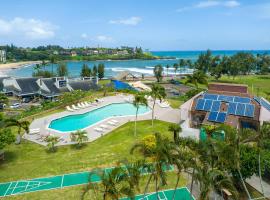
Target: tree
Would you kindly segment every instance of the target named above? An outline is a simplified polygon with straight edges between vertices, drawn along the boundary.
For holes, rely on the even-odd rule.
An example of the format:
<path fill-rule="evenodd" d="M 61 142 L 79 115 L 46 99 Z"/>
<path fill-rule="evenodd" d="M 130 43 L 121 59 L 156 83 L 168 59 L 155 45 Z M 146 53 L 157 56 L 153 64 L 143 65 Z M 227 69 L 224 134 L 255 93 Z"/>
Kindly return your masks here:
<path fill-rule="evenodd" d="M 57 75 L 61 77 L 68 76 L 68 71 L 67 67 L 65 63 L 60 63 L 57 68 Z"/>
<path fill-rule="evenodd" d="M 17 127 L 18 131 L 17 129 L 17 139 L 16 144 L 20 144 L 21 142 L 21 137 L 22 129 L 27 133 L 29 133 L 29 127 L 30 123 L 27 121 L 19 121 L 15 119 L 5 119 L 4 122 L 4 126 L 5 128 L 12 127 Z"/>
<path fill-rule="evenodd" d="M 198 90 L 198 84 L 201 83 L 199 84 L 203 84 L 207 85 L 208 84 L 207 79 L 207 77 L 205 73 L 201 71 L 196 71 L 192 74 L 194 75 L 187 75 L 187 77 L 185 83 L 186 84 L 190 83 L 191 84 L 195 85 L 195 86 Z"/>
<path fill-rule="evenodd" d="M 158 82 L 162 81 L 162 79 L 163 67 L 161 65 L 157 65 L 155 66 L 153 72 L 154 70 L 154 76 L 156 77 L 157 81 Z"/>
<path fill-rule="evenodd" d="M 168 78 L 168 71 L 170 67 L 170 65 L 168 63 L 166 66 L 167 76 Z"/>
<path fill-rule="evenodd" d="M 185 60 L 184 59 L 180 59 L 179 64 L 180 72 L 181 74 L 181 69 L 183 69 L 187 64 Z"/>
<path fill-rule="evenodd" d="M 153 99 L 152 115 L 152 127 L 154 124 L 154 112 L 156 101 L 157 100 L 161 101 L 160 102 L 166 97 L 165 88 L 162 86 L 158 84 L 154 84 L 151 86 L 151 90 L 150 95 Z"/>
<path fill-rule="evenodd" d="M 0 93 L 0 104 L 8 104 L 9 101 L 7 96 L 4 94 Z"/>
<path fill-rule="evenodd" d="M 87 64 L 83 64 L 81 71 L 81 75 L 80 73 L 81 77 L 90 77 L 91 75 L 91 70 L 88 66 Z"/>
<path fill-rule="evenodd" d="M 0 154 L 4 155 L 3 154 L 3 150 L 6 146 L 11 144 L 15 141 L 15 137 L 14 136 L 9 128 L 4 128 L 0 129 Z"/>
<path fill-rule="evenodd" d="M 56 61 L 56 57 L 53 55 L 52 54 L 49 58 L 51 65 L 51 74 L 54 74 L 54 64 L 58 63 Z"/>
<path fill-rule="evenodd" d="M 178 67 L 179 65 L 176 63 L 173 64 L 175 75 L 175 77 L 178 69 Z"/>
<path fill-rule="evenodd" d="M 98 64 L 98 69 L 97 70 L 98 74 L 98 78 L 101 80 L 103 77 L 104 79 L 105 68 L 104 64 Z"/>
<path fill-rule="evenodd" d="M 138 111 L 140 106 L 148 106 L 148 104 L 147 99 L 143 96 L 145 95 L 140 94 L 136 94 L 133 101 L 133 105 L 136 109 L 136 113 L 135 124 L 134 136 L 136 136 L 137 132 L 137 121 Z"/>
<path fill-rule="evenodd" d="M 148 158 L 152 160 L 152 163 L 147 165 L 150 176 L 149 177 L 146 186 L 145 185 L 144 196 L 147 193 L 148 187 L 153 177 L 155 184 L 156 193 L 158 194 L 158 191 L 161 183 L 162 187 L 163 186 L 167 184 L 166 172 L 165 172 L 170 166 L 171 161 L 172 163 L 172 154 L 174 151 L 175 145 L 174 145 L 170 142 L 168 138 L 166 138 L 162 137 L 160 133 L 154 133 L 156 134 L 149 137 L 154 139 L 153 143 L 151 140 L 150 145 L 146 142 L 144 140 L 140 142 L 135 144 L 131 149 L 131 154 L 138 152 L 145 158 Z"/>
<path fill-rule="evenodd" d="M 59 141 L 59 137 L 51 135 L 47 137 L 46 136 L 45 142 L 47 142 L 47 146 L 50 152 L 54 152 L 56 151 L 56 147 L 55 146 Z"/>
<path fill-rule="evenodd" d="M 95 64 L 93 67 L 92 73 L 93 77 L 95 77 L 96 78 L 98 73 L 97 66 Z"/>
<path fill-rule="evenodd" d="M 179 135 L 182 130 L 181 126 L 178 124 L 171 124 L 169 127 L 169 132 L 170 130 L 173 134 L 173 138 L 176 145 L 177 144 L 179 143 Z"/>
<path fill-rule="evenodd" d="M 88 132 L 79 130 L 70 134 L 71 140 L 71 141 L 76 142 L 78 148 L 80 148 L 82 145 L 84 141 L 88 141 L 88 138 L 87 133 Z"/>
<path fill-rule="evenodd" d="M 212 52 L 209 50 L 207 50 L 206 53 L 204 53 L 200 54 L 200 55 L 196 61 L 194 65 L 197 70 L 202 71 L 205 73 L 207 73 L 211 67 L 212 61 Z"/>

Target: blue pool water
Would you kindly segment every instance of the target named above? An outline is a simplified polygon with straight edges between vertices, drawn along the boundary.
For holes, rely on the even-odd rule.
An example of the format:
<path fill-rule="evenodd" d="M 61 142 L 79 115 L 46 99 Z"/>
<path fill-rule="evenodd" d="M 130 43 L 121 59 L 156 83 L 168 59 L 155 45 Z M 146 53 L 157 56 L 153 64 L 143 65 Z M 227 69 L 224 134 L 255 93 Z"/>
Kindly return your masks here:
<path fill-rule="evenodd" d="M 83 129 L 96 123 L 113 116 L 127 116 L 134 115 L 134 117 L 136 113 L 136 109 L 132 104 L 128 103 L 113 103 L 106 106 L 87 112 L 83 114 L 71 115 L 61 118 L 54 120 L 50 123 L 49 128 L 59 131 L 64 132 L 76 131 L 77 130 Z M 138 115 L 143 114 L 150 111 L 150 107 L 141 106 L 138 111 Z"/>

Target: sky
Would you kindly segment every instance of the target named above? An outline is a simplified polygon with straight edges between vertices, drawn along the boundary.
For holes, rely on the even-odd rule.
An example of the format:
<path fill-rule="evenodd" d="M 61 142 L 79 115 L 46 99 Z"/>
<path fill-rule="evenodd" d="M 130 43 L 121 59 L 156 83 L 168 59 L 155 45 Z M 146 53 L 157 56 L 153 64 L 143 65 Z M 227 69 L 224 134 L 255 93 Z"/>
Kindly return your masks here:
<path fill-rule="evenodd" d="M 48 0 L 44 1 L 30 0 L 9 0 L 0 2 L 0 45 L 9 44 L 13 43 L 18 46 L 29 47 L 52 44 L 66 47 L 85 46 L 95 47 L 99 46 L 104 47 L 137 46 L 154 51 L 165 50 L 203 50 L 207 49 L 218 50 L 270 50 L 270 0 L 264 0 L 153 0 L 61 0 Z"/>

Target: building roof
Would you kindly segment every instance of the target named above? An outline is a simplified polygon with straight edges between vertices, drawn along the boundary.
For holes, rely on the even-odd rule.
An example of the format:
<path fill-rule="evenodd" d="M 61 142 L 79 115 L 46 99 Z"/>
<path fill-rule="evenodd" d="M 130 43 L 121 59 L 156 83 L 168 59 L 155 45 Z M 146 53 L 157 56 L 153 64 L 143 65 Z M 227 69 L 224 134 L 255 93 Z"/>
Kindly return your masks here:
<path fill-rule="evenodd" d="M 74 90 L 78 90 L 87 91 L 95 89 L 97 89 L 97 85 L 95 84 L 90 80 L 78 80 L 76 81 L 69 81 L 69 86 Z"/>
<path fill-rule="evenodd" d="M 115 80 L 121 80 L 125 79 L 129 76 L 130 76 L 135 79 L 137 79 L 137 77 L 130 72 L 128 71 L 122 71 L 124 72 L 120 72 L 117 76 L 114 77 Z"/>
<path fill-rule="evenodd" d="M 40 89 L 36 81 L 37 81 L 37 78 L 19 78 L 17 79 L 16 80 L 16 81 L 18 84 L 21 90 L 21 91 L 18 92 L 22 95 L 37 93 L 39 90 Z"/>
<path fill-rule="evenodd" d="M 235 93 L 248 94 L 248 86 L 246 85 L 240 84 L 236 84 L 220 83 L 210 83 L 208 86 L 208 90 L 211 91 L 219 91 L 224 92 Z"/>

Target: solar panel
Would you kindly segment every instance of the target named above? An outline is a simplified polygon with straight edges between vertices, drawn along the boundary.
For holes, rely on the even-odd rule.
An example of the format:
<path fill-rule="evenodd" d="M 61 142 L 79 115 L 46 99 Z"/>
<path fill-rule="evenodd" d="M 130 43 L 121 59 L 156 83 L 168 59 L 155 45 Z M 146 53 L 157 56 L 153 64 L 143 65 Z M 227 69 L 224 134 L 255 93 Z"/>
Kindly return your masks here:
<path fill-rule="evenodd" d="M 209 121 L 216 121 L 218 114 L 218 112 L 210 112 L 208 118 Z"/>
<path fill-rule="evenodd" d="M 218 95 L 214 94 L 210 94 L 206 93 L 204 95 L 204 99 L 217 100 L 218 99 Z"/>
<path fill-rule="evenodd" d="M 213 101 L 208 99 L 205 100 L 204 109 L 202 110 L 209 111 L 210 111 L 212 106 Z"/>
<path fill-rule="evenodd" d="M 269 103 L 262 99 L 261 100 L 261 105 L 266 108 L 266 109 L 270 111 L 270 104 Z"/>
<path fill-rule="evenodd" d="M 230 102 L 228 106 L 228 111 L 227 109 L 228 114 L 230 114 L 235 115 L 237 106 L 237 103 Z"/>
<path fill-rule="evenodd" d="M 245 104 L 241 103 L 237 103 L 236 115 L 243 116 L 244 116 L 245 110 Z"/>
<path fill-rule="evenodd" d="M 223 123 L 224 123 L 226 119 L 227 113 L 223 112 L 219 112 L 217 117 L 216 122 Z"/>
<path fill-rule="evenodd" d="M 234 102 L 241 103 L 250 103 L 251 99 L 246 97 L 242 97 L 234 96 Z"/>
<path fill-rule="evenodd" d="M 196 108 L 194 109 L 199 110 L 203 110 L 205 101 L 204 99 L 198 99 L 197 101 Z"/>
<path fill-rule="evenodd" d="M 213 101 L 212 107 L 211 108 L 211 112 L 218 112 L 220 109 L 221 102 L 219 101 Z"/>
<path fill-rule="evenodd" d="M 228 102 L 233 102 L 234 96 L 220 95 L 219 94 L 218 100 Z"/>
<path fill-rule="evenodd" d="M 261 103 L 261 98 L 260 97 L 256 97 L 256 95 L 253 99 L 259 103 L 260 105 Z"/>
<path fill-rule="evenodd" d="M 245 114 L 244 115 L 248 117 L 254 117 L 254 114 L 255 106 L 251 104 L 246 104 Z"/>

